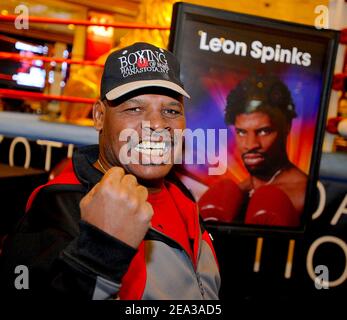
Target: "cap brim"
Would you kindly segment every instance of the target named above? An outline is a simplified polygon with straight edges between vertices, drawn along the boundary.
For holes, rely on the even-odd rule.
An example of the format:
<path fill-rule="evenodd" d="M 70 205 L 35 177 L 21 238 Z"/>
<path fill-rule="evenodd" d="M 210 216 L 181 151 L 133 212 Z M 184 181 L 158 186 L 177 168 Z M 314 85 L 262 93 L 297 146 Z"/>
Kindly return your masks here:
<path fill-rule="evenodd" d="M 128 93 L 141 88 L 150 87 L 161 87 L 169 89 L 174 91 L 188 98 L 190 98 L 189 94 L 183 89 L 178 85 L 172 82 L 164 80 L 139 80 L 141 81 L 136 81 L 119 86 L 106 93 L 106 98 L 109 100 L 113 100 L 118 98 Z"/>

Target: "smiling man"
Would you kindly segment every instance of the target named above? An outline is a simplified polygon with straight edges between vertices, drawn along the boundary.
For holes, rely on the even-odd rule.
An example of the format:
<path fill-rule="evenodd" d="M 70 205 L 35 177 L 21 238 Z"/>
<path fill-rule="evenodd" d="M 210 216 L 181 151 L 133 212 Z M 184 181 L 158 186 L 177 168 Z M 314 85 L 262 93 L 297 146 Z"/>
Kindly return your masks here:
<path fill-rule="evenodd" d="M 15 232 L 8 237 L 4 247 L 4 274 L 9 289 L 13 288 L 15 265 L 28 265 L 30 277 L 30 289 L 28 293 L 42 296 L 96 299 L 217 299 L 220 283 L 218 267 L 210 237 L 200 224 L 197 208 L 188 191 L 175 178 L 173 171 L 175 157 L 180 153 L 180 142 L 174 133 L 185 128 L 183 96 L 189 97 L 180 80 L 178 60 L 169 52 L 146 43 L 136 43 L 131 46 L 111 53 L 106 62 L 101 83 L 100 100 L 94 105 L 93 112 L 95 127 L 99 134 L 99 145 L 84 147 L 75 152 L 71 163 L 62 174 L 46 185 L 35 190 L 29 199 L 26 216 Z"/>

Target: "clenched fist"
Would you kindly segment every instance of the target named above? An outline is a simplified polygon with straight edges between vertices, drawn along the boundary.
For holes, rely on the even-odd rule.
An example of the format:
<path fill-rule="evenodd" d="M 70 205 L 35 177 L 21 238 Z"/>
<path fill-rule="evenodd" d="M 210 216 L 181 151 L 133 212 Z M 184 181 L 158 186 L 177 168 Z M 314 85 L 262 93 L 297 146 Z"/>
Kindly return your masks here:
<path fill-rule="evenodd" d="M 137 248 L 143 239 L 147 231 L 151 225 L 151 219 L 153 215 L 153 207 L 147 202 L 148 192 L 144 186 L 138 185 L 136 177 L 130 174 L 126 174 L 122 168 L 118 167 L 112 167 L 104 176 L 99 183 L 95 185 L 93 189 L 83 197 L 80 203 L 81 215 L 81 219 L 95 226 L 114 237 L 124 242 L 134 248 Z"/>

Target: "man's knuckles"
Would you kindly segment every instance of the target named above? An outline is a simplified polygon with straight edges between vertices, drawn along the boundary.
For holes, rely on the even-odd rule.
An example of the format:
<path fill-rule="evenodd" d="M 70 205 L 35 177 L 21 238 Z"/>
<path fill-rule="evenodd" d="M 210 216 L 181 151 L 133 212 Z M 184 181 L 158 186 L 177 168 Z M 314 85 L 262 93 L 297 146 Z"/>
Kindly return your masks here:
<path fill-rule="evenodd" d="M 117 167 L 117 166 L 110 168 L 104 175 L 101 181 L 105 181 L 109 180 L 114 181 L 120 181 L 123 177 L 125 175 L 125 171 L 122 167 Z"/>
<path fill-rule="evenodd" d="M 135 190 L 136 190 L 137 195 L 139 196 L 142 201 L 146 201 L 148 197 L 148 189 L 145 187 L 141 185 L 138 185 Z"/>
<path fill-rule="evenodd" d="M 144 202 L 139 209 L 138 212 L 139 215 L 141 220 L 144 222 L 150 222 L 153 216 L 154 212 L 152 207 L 150 203 L 146 202 Z"/>
<path fill-rule="evenodd" d="M 131 174 L 127 174 L 123 176 L 121 180 L 121 184 L 126 186 L 129 187 L 133 187 L 137 185 L 137 180 L 135 176 Z"/>
<path fill-rule="evenodd" d="M 85 212 L 90 207 L 95 207 L 95 205 L 99 207 L 98 203 L 103 206 L 108 203 L 108 205 L 114 204 L 115 208 L 118 206 L 129 209 L 129 212 L 135 213 L 142 212 L 145 216 L 143 217 L 144 221 L 150 220 L 153 214 L 153 210 L 150 204 L 146 202 L 148 195 L 148 190 L 143 186 L 138 184 L 136 177 L 130 174 L 124 174 L 124 169 L 119 167 L 112 167 L 99 183 L 97 183 L 91 191 L 80 200 L 80 209 Z M 116 177 L 122 177 L 117 181 Z"/>
<path fill-rule="evenodd" d="M 145 201 L 148 196 L 148 192 L 146 188 L 137 184 L 136 178 L 134 176 L 128 175 L 129 177 L 125 180 L 120 183 L 115 183 L 110 180 L 103 181 L 100 185 L 96 191 L 96 193 L 100 193 L 107 197 L 114 199 L 118 199 L 126 201 L 134 197 L 139 199 L 141 201 Z"/>
<path fill-rule="evenodd" d="M 121 193 L 120 196 L 120 197 L 127 207 L 133 211 L 137 210 L 141 203 L 140 198 L 133 194 L 126 194 Z"/>

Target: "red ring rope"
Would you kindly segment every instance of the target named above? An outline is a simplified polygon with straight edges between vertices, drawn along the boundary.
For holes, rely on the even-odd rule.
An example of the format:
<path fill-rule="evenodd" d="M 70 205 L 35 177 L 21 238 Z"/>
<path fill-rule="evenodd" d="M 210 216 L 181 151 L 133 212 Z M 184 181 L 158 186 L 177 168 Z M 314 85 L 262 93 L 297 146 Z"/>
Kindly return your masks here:
<path fill-rule="evenodd" d="M 96 103 L 97 99 L 67 96 L 49 95 L 45 94 L 26 91 L 7 89 L 0 89 L 0 97 L 10 98 L 17 99 L 21 99 L 26 98 L 36 100 L 53 100 L 69 102 L 78 103 L 82 103 L 91 104 Z"/>
<path fill-rule="evenodd" d="M 166 26 L 154 25 L 148 25 L 140 23 L 127 23 L 123 22 L 113 23 L 98 23 L 87 20 L 65 19 L 52 18 L 42 17 L 28 16 L 28 23 L 39 23 L 60 24 L 64 24 L 68 25 L 69 24 L 85 26 L 98 26 L 111 27 L 125 29 L 147 29 L 166 30 L 170 30 L 170 27 Z M 0 21 L 14 22 L 19 16 L 13 15 L 0 15 Z M 20 19 L 23 19 L 22 15 Z"/>
<path fill-rule="evenodd" d="M 53 62 L 60 63 L 65 62 L 69 64 L 92 65 L 91 66 L 103 67 L 105 65 L 103 64 L 97 63 L 93 61 L 89 61 L 85 60 L 85 61 L 81 60 L 77 60 L 58 58 L 47 57 L 36 55 L 27 56 L 16 53 L 4 52 L 0 51 L 0 59 L 12 60 L 16 61 L 29 60 L 41 60 L 45 62 Z"/>

